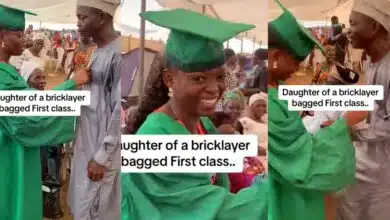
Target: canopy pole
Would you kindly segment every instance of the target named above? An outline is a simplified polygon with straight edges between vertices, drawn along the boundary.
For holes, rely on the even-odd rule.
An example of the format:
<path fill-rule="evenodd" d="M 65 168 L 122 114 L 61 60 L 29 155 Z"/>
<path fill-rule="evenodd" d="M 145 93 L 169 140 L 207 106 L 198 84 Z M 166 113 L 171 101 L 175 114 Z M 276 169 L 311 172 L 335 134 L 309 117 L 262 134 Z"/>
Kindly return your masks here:
<path fill-rule="evenodd" d="M 256 37 L 254 37 L 253 40 L 253 54 L 255 52 L 256 42 Z"/>
<path fill-rule="evenodd" d="M 241 41 L 241 53 L 243 53 L 244 41 L 244 36 L 242 36 Z"/>
<path fill-rule="evenodd" d="M 140 54 L 139 73 L 140 79 L 139 84 L 140 82 L 139 89 L 139 96 L 143 93 L 144 87 L 144 63 L 145 45 L 145 20 L 142 16 L 141 19 L 140 32 Z M 146 0 L 142 0 L 141 3 L 141 13 L 145 12 L 146 10 Z"/>
<path fill-rule="evenodd" d="M 202 7 L 202 14 L 205 15 L 206 13 L 206 5 L 203 4 Z"/>

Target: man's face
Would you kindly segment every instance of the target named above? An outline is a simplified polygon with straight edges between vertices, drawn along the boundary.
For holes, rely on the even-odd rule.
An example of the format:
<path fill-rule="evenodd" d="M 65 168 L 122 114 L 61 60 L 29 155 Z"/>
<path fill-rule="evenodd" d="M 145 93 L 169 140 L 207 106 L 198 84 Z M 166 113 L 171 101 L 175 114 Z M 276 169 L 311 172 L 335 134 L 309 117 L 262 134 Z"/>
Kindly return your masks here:
<path fill-rule="evenodd" d="M 376 33 L 373 32 L 377 32 L 375 30 L 375 21 L 365 15 L 358 12 L 352 11 L 350 15 L 349 21 L 350 23 L 350 27 L 347 33 L 347 35 L 351 42 L 351 45 L 355 48 L 360 49 L 364 49 L 368 46 L 369 46 L 372 40 Z"/>
<path fill-rule="evenodd" d="M 102 20 L 99 13 L 95 10 L 92 8 L 82 6 L 78 6 L 77 9 L 77 14 L 78 22 L 77 24 L 79 33 L 84 36 L 87 37 L 92 37 L 98 33 L 102 25 Z"/>

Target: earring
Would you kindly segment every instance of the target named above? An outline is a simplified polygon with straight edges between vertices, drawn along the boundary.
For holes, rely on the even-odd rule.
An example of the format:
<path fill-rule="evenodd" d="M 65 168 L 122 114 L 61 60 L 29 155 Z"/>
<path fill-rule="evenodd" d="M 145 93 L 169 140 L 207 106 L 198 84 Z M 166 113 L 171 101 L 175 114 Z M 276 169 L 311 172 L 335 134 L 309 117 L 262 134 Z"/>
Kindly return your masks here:
<path fill-rule="evenodd" d="M 273 68 L 276 69 L 278 68 L 278 66 L 277 62 L 274 62 L 273 64 Z"/>
<path fill-rule="evenodd" d="M 173 97 L 173 89 L 171 88 L 169 88 L 168 96 L 171 97 Z"/>
<path fill-rule="evenodd" d="M 1 44 L 1 48 L 5 48 L 5 43 L 3 41 Z"/>

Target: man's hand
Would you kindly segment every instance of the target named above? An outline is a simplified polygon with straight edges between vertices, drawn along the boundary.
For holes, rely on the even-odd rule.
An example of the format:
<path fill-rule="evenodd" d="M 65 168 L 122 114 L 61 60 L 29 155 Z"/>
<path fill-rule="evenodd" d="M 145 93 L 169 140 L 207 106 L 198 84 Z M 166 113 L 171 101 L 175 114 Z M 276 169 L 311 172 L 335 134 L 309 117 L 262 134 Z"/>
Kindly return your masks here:
<path fill-rule="evenodd" d="M 344 116 L 347 126 L 352 128 L 355 125 L 365 120 L 368 116 L 368 112 L 366 111 L 349 111 L 351 112 L 346 112 Z"/>
<path fill-rule="evenodd" d="M 105 171 L 106 173 L 107 167 L 99 164 L 95 161 L 94 160 L 90 160 L 88 164 L 88 169 L 87 167 L 88 175 L 89 179 L 90 179 L 93 181 L 100 181 L 104 176 Z"/>

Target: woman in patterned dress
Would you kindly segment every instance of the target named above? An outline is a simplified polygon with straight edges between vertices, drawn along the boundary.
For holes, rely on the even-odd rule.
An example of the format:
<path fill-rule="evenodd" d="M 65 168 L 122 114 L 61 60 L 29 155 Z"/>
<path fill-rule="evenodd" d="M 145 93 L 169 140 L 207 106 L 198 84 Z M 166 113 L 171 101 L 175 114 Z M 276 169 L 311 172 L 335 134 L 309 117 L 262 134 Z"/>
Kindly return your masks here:
<path fill-rule="evenodd" d="M 90 37 L 80 36 L 81 41 L 79 43 L 76 47 L 76 51 L 74 52 L 72 64 L 70 69 L 70 73 L 68 77 L 70 78 L 73 73 L 80 69 L 87 67 L 92 55 L 96 48 L 96 44 L 94 43 Z"/>
<path fill-rule="evenodd" d="M 312 84 L 319 85 L 323 85 L 327 84 L 328 80 L 328 76 L 330 71 L 337 71 L 335 63 L 336 53 L 336 48 L 333 46 L 329 45 L 325 47 L 325 53 L 326 61 L 320 64 L 319 68 L 316 69 L 313 76 L 312 83 Z"/>

